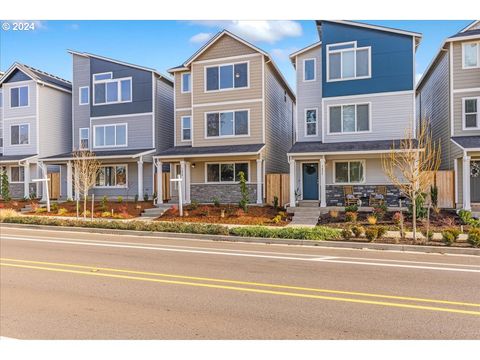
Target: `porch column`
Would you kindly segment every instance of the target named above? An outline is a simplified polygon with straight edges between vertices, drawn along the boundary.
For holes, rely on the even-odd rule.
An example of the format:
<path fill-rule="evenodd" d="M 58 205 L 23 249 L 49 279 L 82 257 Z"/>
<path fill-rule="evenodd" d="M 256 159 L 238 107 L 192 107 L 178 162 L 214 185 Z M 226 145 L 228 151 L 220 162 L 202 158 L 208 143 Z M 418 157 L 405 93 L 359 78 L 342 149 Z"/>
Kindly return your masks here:
<path fill-rule="evenodd" d="M 42 190 L 42 196 L 41 200 L 42 202 L 46 202 L 47 200 L 47 187 L 49 182 L 47 181 L 43 181 L 41 182 Z M 47 172 L 47 168 L 44 164 L 43 162 L 38 162 L 38 166 L 41 170 L 41 178 L 46 179 L 48 176 Z"/>
<path fill-rule="evenodd" d="M 289 194 L 290 200 L 289 198 L 290 207 L 295 207 L 296 205 L 295 187 L 296 179 L 295 180 L 296 173 L 295 175 L 296 162 L 294 159 L 290 159 L 289 165 L 290 165 L 289 177 L 290 181 L 290 196 Z"/>
<path fill-rule="evenodd" d="M 72 181 L 73 173 L 73 169 L 72 162 L 68 160 L 67 165 L 67 199 L 73 199 L 73 185 Z"/>
<path fill-rule="evenodd" d="M 256 165 L 257 189 L 257 201 L 256 199 L 257 204 L 262 204 L 263 202 L 263 181 L 262 174 L 263 160 L 261 159 L 257 159 L 256 161 Z"/>
<path fill-rule="evenodd" d="M 142 199 L 143 197 L 143 159 L 141 156 L 137 162 L 137 168 L 138 182 L 137 180 L 138 186 L 138 195 L 139 199 Z"/>
<path fill-rule="evenodd" d="M 463 169 L 462 173 L 463 177 L 463 209 L 466 210 L 471 210 L 471 205 L 470 184 L 470 171 L 471 173 L 470 167 L 470 163 L 471 157 L 466 155 L 464 155 L 463 160 Z"/>
<path fill-rule="evenodd" d="M 323 158 L 320 158 L 320 177 L 319 181 L 320 189 L 319 194 L 320 192 L 320 207 L 326 207 L 326 170 L 325 166 L 326 164 L 325 157 L 321 157 Z"/>
<path fill-rule="evenodd" d="M 191 201 L 190 197 L 191 193 L 190 189 L 191 177 L 191 163 L 186 161 L 185 166 L 185 203 L 190 203 Z"/>
<path fill-rule="evenodd" d="M 24 165 L 24 198 L 29 198 L 30 196 L 29 186 L 30 180 L 30 165 L 27 161 Z"/>
<path fill-rule="evenodd" d="M 182 186 L 182 189 L 181 189 L 183 196 L 183 203 L 185 203 L 186 191 L 186 162 L 183 160 L 180 161 L 181 174 L 182 182 L 181 180 L 180 186 Z"/>
<path fill-rule="evenodd" d="M 161 161 L 157 160 L 156 162 L 157 172 L 156 176 L 157 186 L 157 204 L 163 204 L 163 165 Z"/>

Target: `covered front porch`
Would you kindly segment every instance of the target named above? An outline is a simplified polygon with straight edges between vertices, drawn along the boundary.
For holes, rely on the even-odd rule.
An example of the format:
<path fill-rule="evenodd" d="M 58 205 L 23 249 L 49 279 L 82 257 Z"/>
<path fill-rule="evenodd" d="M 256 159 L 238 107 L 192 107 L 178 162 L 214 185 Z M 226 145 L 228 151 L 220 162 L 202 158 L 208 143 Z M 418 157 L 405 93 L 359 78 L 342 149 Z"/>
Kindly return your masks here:
<path fill-rule="evenodd" d="M 36 198 L 41 192 L 41 187 L 36 183 L 31 180 L 41 176 L 40 170 L 37 166 L 37 155 L 4 155 L 0 154 L 0 173 L 6 172 L 9 184 L 9 189 L 10 197 L 13 199 Z"/>

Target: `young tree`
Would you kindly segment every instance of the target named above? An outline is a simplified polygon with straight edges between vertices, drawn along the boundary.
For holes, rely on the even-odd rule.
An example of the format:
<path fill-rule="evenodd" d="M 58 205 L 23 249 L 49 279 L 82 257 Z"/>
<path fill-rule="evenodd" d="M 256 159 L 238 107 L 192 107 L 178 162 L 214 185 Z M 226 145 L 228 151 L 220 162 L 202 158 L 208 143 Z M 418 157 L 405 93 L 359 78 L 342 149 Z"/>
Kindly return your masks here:
<path fill-rule="evenodd" d="M 0 190 L 2 198 L 4 201 L 8 201 L 12 198 L 10 196 L 9 183 L 8 176 L 6 171 L 2 171 L 0 180 L 1 184 L 1 186 Z"/>
<path fill-rule="evenodd" d="M 405 132 L 405 138 L 401 140 L 397 148 L 394 142 L 390 152 L 382 157 L 382 164 L 385 174 L 389 177 L 393 184 L 399 188 L 411 202 L 412 206 L 413 239 L 416 243 L 416 219 L 417 215 L 416 207 L 417 199 L 427 193 L 438 170 L 441 160 L 440 156 L 441 150 L 439 143 L 433 141 L 428 121 L 423 119 L 415 137 L 413 129 L 408 127 Z"/>
<path fill-rule="evenodd" d="M 73 165 L 75 172 L 75 183 L 76 189 L 79 194 L 83 195 L 84 205 L 83 215 L 86 220 L 87 203 L 89 190 L 95 185 L 97 174 L 99 170 L 100 166 L 100 162 L 96 158 L 94 153 L 86 150 L 74 152 L 73 157 Z"/>
<path fill-rule="evenodd" d="M 249 203 L 249 191 L 247 186 L 247 182 L 243 170 L 238 173 L 240 187 L 241 199 L 239 202 L 239 207 L 245 212 L 249 211 L 248 210 L 247 204 Z"/>

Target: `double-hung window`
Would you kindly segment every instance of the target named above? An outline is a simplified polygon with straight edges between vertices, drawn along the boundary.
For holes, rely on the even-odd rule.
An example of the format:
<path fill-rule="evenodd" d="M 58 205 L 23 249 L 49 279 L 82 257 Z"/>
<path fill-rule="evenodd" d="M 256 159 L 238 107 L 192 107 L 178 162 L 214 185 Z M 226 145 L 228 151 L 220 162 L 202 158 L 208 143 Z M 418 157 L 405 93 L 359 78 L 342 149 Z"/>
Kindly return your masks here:
<path fill-rule="evenodd" d="M 371 78 L 371 47 L 357 47 L 357 42 L 351 42 L 349 43 L 335 44 L 327 45 L 327 81 L 336 81 L 360 79 Z"/>
<path fill-rule="evenodd" d="M 95 187 L 127 187 L 127 165 L 107 165 L 100 167 L 97 173 Z"/>
<path fill-rule="evenodd" d="M 473 98 L 463 98 L 463 128 L 466 130 L 476 130 L 480 129 L 480 117 L 479 113 L 478 108 L 480 101 L 480 97 Z"/>
<path fill-rule="evenodd" d="M 29 143 L 29 124 L 22 124 L 18 125 L 12 125 L 10 128 L 10 133 L 11 145 L 28 145 Z"/>
<path fill-rule="evenodd" d="M 370 132 L 370 104 L 355 104 L 349 105 L 329 106 L 329 134 L 342 133 L 353 133 Z"/>
<path fill-rule="evenodd" d="M 89 149 L 89 128 L 80 128 L 79 131 L 79 147 L 81 150 L 88 149 Z"/>
<path fill-rule="evenodd" d="M 303 61 L 304 67 L 304 77 L 303 79 L 305 82 L 310 81 L 315 81 L 316 77 L 316 60 L 317 59 L 314 58 L 310 59 L 306 59 Z"/>
<path fill-rule="evenodd" d="M 93 74 L 94 105 L 99 105 L 132 102 L 132 77 L 113 79 L 113 74 L 110 72 L 108 73 Z"/>
<path fill-rule="evenodd" d="M 248 62 L 243 63 L 240 63 L 207 67 L 205 69 L 205 91 L 214 91 L 241 88 L 248 88 Z"/>
<path fill-rule="evenodd" d="M 10 182 L 15 183 L 24 182 L 24 167 L 22 166 L 12 166 L 10 169 Z"/>
<path fill-rule="evenodd" d="M 365 179 L 365 162 L 356 160 L 357 161 L 334 161 L 334 182 L 337 184 L 342 184 L 363 183 Z"/>
<path fill-rule="evenodd" d="M 12 108 L 23 107 L 28 107 L 29 105 L 29 87 L 27 86 L 20 86 L 22 87 L 18 87 L 12 88 L 10 90 L 10 107 Z"/>
<path fill-rule="evenodd" d="M 94 126 L 94 141 L 95 147 L 121 147 L 127 145 L 127 124 L 116 124 L 112 125 L 98 125 Z"/>
<path fill-rule="evenodd" d="M 249 165 L 247 161 L 243 163 L 206 163 L 206 183 L 221 183 L 225 182 L 229 183 L 234 182 L 238 182 L 240 179 L 239 173 L 243 172 L 245 178 L 248 182 L 249 176 Z"/>
<path fill-rule="evenodd" d="M 88 105 L 89 103 L 89 86 L 79 87 L 79 105 Z"/>
<path fill-rule="evenodd" d="M 234 111 L 218 112 L 206 113 L 206 137 L 217 137 L 244 136 L 249 134 L 249 110 L 238 110 Z"/>
<path fill-rule="evenodd" d="M 190 93 L 191 91 L 191 73 L 182 73 L 181 80 L 181 92 L 184 93 Z"/>
<path fill-rule="evenodd" d="M 480 42 L 471 42 L 462 44 L 462 65 L 463 69 L 476 68 L 480 67 Z"/>
<path fill-rule="evenodd" d="M 306 136 L 316 136 L 317 134 L 317 109 L 306 109 L 305 112 L 305 132 Z"/>
<path fill-rule="evenodd" d="M 181 140 L 184 141 L 190 141 L 191 139 L 191 116 L 182 116 L 181 119 Z"/>

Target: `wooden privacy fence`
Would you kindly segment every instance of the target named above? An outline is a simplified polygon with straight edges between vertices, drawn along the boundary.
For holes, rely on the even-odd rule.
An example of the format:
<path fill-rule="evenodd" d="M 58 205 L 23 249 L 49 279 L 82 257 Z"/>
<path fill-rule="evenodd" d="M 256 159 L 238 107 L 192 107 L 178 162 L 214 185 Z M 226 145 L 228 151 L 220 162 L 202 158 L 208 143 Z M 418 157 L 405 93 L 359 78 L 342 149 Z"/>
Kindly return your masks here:
<path fill-rule="evenodd" d="M 438 207 L 443 208 L 455 208 L 455 179 L 453 171 L 438 171 L 434 177 L 433 182 L 437 187 L 438 191 Z"/>
<path fill-rule="evenodd" d="M 54 173 L 48 173 L 48 179 L 49 179 L 48 183 L 49 189 L 49 195 L 51 199 L 58 199 L 60 196 L 60 175 L 59 171 Z"/>
<path fill-rule="evenodd" d="M 283 206 L 289 202 L 289 174 L 266 174 L 266 204 L 273 205 L 275 196 L 279 197 L 278 198 L 278 205 Z"/>

